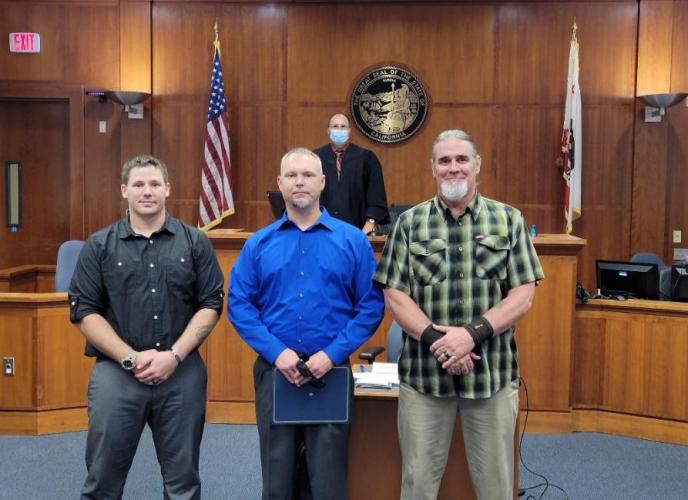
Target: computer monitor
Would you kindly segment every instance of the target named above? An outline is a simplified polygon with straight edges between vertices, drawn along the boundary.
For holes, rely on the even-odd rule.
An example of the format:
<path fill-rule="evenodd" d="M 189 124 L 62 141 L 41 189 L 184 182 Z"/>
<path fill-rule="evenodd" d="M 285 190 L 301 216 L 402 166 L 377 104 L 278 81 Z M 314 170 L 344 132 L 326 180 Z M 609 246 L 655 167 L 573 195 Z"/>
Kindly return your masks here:
<path fill-rule="evenodd" d="M 659 299 L 659 270 L 657 264 L 617 261 L 596 260 L 597 286 L 603 296 L 618 295 L 628 298 Z"/>
<path fill-rule="evenodd" d="M 671 269 L 671 291 L 670 296 L 672 301 L 688 302 L 688 268 L 684 265 L 674 265 Z"/>
<path fill-rule="evenodd" d="M 285 203 L 281 191 L 268 191 L 266 192 L 268 199 L 274 217 L 277 219 L 281 218 L 285 210 Z"/>

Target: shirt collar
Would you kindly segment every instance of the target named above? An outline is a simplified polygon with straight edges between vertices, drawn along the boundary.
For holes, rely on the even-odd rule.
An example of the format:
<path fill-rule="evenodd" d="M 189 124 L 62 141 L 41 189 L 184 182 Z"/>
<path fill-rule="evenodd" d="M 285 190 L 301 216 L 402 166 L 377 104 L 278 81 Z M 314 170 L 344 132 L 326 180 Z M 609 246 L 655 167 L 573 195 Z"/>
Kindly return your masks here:
<path fill-rule="evenodd" d="M 350 144 L 348 141 L 344 146 L 340 147 L 336 147 L 334 144 L 330 143 L 331 149 L 333 153 L 335 153 L 340 152 L 345 153 L 348 148 Z"/>
<path fill-rule="evenodd" d="M 333 224 L 334 219 L 328 212 L 325 208 L 321 206 L 321 214 L 317 221 L 309 228 L 309 230 L 318 226 L 322 226 L 330 231 L 334 231 Z M 285 210 L 281 218 L 277 220 L 277 230 L 285 229 L 289 227 L 294 226 L 293 222 L 288 219 L 287 211 Z"/>
<path fill-rule="evenodd" d="M 466 208 L 466 211 L 474 222 L 476 221 L 484 205 L 484 201 L 477 189 L 474 197 Z M 433 201 L 437 211 L 442 214 L 448 219 L 453 217 L 449 208 L 439 195 L 436 195 Z"/>
<path fill-rule="evenodd" d="M 125 218 L 120 221 L 118 232 L 118 236 L 120 239 L 124 239 L 132 237 L 138 237 L 139 235 L 132 230 L 130 223 L 130 218 L 128 214 Z M 160 233 L 164 231 L 174 235 L 178 229 L 180 224 L 178 220 L 170 216 L 166 213 L 163 226 L 152 234 Z"/>

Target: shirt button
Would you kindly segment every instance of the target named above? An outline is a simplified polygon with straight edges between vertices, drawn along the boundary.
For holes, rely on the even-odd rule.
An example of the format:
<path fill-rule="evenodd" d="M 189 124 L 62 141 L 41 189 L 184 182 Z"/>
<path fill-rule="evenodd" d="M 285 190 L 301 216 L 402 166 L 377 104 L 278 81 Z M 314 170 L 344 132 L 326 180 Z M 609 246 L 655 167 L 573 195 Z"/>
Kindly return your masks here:
<path fill-rule="evenodd" d="M 180 262 L 185 262 L 185 259 L 182 257 L 180 260 Z"/>
<path fill-rule="evenodd" d="M 299 297 L 302 298 L 303 297 L 303 293 L 299 293 Z"/>
<path fill-rule="evenodd" d="M 459 275 L 460 278 L 463 278 L 464 276 L 463 272 L 462 274 L 461 272 Z"/>
<path fill-rule="evenodd" d="M 149 266 L 150 268 L 154 268 L 154 264 L 152 263 L 150 263 Z"/>
<path fill-rule="evenodd" d="M 121 262 L 117 262 L 117 266 L 121 267 L 122 266 L 122 262 L 120 261 Z"/>
<path fill-rule="evenodd" d="M 304 318 L 302 316 L 298 316 L 298 320 L 302 320 Z"/>
<path fill-rule="evenodd" d="M 297 341 L 298 343 L 302 343 L 302 339 L 298 339 Z"/>
<path fill-rule="evenodd" d="M 149 244 L 153 244 L 153 240 L 149 240 Z"/>
<path fill-rule="evenodd" d="M 301 253 L 303 256 L 305 254 L 305 250 L 302 250 Z"/>
<path fill-rule="evenodd" d="M 458 248 L 459 252 L 462 252 L 463 250 L 463 249 L 461 246 Z"/>
<path fill-rule="evenodd" d="M 304 272 L 302 271 L 300 272 L 299 273 L 300 276 L 304 276 Z"/>
<path fill-rule="evenodd" d="M 156 342 L 155 346 L 158 347 L 160 347 L 160 342 Z"/>
<path fill-rule="evenodd" d="M 150 291 L 153 293 L 157 292 L 156 291 L 156 289 L 154 288 Z"/>
<path fill-rule="evenodd" d="M 71 304 L 73 306 L 77 303 L 74 301 L 72 301 Z"/>
<path fill-rule="evenodd" d="M 153 317 L 154 320 L 157 320 L 158 318 L 157 314 L 156 316 L 155 314 Z"/>

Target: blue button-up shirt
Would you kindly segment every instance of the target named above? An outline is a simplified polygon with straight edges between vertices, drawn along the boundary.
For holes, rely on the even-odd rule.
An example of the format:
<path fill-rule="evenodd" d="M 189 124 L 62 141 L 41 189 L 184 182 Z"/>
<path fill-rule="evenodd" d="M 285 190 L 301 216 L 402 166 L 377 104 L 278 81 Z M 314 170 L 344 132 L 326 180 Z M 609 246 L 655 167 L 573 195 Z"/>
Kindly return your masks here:
<path fill-rule="evenodd" d="M 256 233 L 247 241 L 230 274 L 228 315 L 238 333 L 260 356 L 273 363 L 284 349 L 289 348 L 296 352 L 310 355 L 321 350 L 337 365 L 343 362 L 374 333 L 382 318 L 385 305 L 381 289 L 371 281 L 376 265 L 373 250 L 366 236 L 358 228 L 331 217 L 325 209 L 315 224 L 303 231 L 284 216 Z"/>

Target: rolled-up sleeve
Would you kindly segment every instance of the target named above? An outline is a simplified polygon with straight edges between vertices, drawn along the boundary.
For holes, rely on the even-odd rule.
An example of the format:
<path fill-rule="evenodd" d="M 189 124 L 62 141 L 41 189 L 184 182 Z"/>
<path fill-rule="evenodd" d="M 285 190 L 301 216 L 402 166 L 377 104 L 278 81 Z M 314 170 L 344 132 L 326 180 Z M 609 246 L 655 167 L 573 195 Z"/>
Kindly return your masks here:
<path fill-rule="evenodd" d="M 196 310 L 203 309 L 211 309 L 216 311 L 221 316 L 224 300 L 224 277 L 221 270 L 213 247 L 210 241 L 205 234 L 201 233 L 196 243 L 194 250 L 194 259 L 196 275 L 195 289 L 196 305 Z"/>
<path fill-rule="evenodd" d="M 93 238 L 89 238 L 82 250 L 78 259 L 68 292 L 70 304 L 70 319 L 71 323 L 77 323 L 90 314 L 103 314 L 105 309 L 105 294 L 98 246 Z"/>

